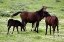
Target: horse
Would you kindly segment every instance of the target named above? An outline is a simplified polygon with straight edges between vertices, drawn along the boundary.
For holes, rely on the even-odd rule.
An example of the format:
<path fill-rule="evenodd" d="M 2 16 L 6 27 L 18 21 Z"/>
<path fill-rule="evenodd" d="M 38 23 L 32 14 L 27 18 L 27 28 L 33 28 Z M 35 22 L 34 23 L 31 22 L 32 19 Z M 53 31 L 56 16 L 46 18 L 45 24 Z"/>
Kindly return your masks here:
<path fill-rule="evenodd" d="M 51 25 L 53 29 L 53 36 L 55 32 L 55 28 L 57 27 L 57 33 L 59 33 L 58 25 L 59 23 L 58 18 L 56 16 L 52 16 L 47 12 L 46 11 L 42 14 L 44 14 L 46 26 L 46 31 L 45 35 L 47 35 L 48 24 L 50 27 L 50 36 L 51 34 Z"/>
<path fill-rule="evenodd" d="M 23 27 L 23 23 L 21 23 L 21 22 L 17 20 L 9 19 L 8 21 L 7 28 L 8 26 L 8 30 L 7 34 L 9 34 L 9 31 L 11 27 L 12 25 L 13 27 L 12 35 L 14 31 L 15 26 L 16 28 L 18 33 L 19 33 L 18 28 L 19 25 L 21 28 L 21 32 L 23 28 L 24 32 L 25 30 Z"/>
<path fill-rule="evenodd" d="M 36 26 L 34 31 L 36 31 L 38 33 L 39 22 L 44 18 L 43 15 L 43 11 L 45 10 L 45 6 L 43 6 L 43 8 L 38 11 L 32 12 L 23 11 L 23 12 L 20 11 L 15 13 L 10 16 L 12 17 L 18 15 L 20 12 L 20 16 L 22 20 L 23 25 L 24 24 L 25 29 L 27 28 L 25 27 L 27 23 L 32 23 L 32 29 L 34 25 L 35 22 L 36 24 Z"/>

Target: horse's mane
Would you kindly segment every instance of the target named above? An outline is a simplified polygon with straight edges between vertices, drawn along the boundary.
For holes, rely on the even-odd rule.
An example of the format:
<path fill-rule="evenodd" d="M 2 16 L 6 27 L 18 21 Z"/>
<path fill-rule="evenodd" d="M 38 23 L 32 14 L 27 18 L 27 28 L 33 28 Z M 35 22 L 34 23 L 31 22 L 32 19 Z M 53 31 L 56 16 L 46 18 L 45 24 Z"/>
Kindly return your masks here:
<path fill-rule="evenodd" d="M 43 8 L 41 9 L 37 11 L 36 11 L 38 15 L 42 16 L 43 10 Z"/>
<path fill-rule="evenodd" d="M 42 12 L 43 8 L 37 11 L 38 12 Z"/>

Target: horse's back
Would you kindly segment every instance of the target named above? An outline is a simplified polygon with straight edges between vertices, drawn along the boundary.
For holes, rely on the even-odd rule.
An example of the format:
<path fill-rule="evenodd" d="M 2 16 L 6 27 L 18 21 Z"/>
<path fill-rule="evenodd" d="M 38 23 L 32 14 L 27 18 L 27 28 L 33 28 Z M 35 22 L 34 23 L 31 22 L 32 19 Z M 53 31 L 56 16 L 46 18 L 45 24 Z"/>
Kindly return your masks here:
<path fill-rule="evenodd" d="M 8 26 L 21 26 L 23 24 L 21 22 L 17 20 L 9 19 L 8 22 Z"/>
<path fill-rule="evenodd" d="M 58 18 L 55 16 L 50 16 L 46 18 L 46 20 L 47 24 L 51 25 L 55 24 L 53 25 L 58 24 Z"/>
<path fill-rule="evenodd" d="M 13 20 L 15 21 L 15 25 L 16 24 L 19 26 L 23 25 L 21 24 L 23 23 L 17 20 Z"/>
<path fill-rule="evenodd" d="M 29 23 L 36 22 L 36 18 L 37 18 L 36 12 L 22 12 L 20 15 L 20 16 L 22 19 L 23 20 L 27 21 L 25 22 L 31 22 Z"/>

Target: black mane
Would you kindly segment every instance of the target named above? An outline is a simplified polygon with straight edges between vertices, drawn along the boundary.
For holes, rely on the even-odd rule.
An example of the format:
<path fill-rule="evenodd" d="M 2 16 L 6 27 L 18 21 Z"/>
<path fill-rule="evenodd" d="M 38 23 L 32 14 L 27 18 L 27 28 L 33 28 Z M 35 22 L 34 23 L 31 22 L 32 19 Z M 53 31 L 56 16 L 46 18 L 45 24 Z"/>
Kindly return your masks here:
<path fill-rule="evenodd" d="M 39 14 L 38 15 L 42 17 L 43 13 L 43 8 L 38 11 L 35 11 Z"/>

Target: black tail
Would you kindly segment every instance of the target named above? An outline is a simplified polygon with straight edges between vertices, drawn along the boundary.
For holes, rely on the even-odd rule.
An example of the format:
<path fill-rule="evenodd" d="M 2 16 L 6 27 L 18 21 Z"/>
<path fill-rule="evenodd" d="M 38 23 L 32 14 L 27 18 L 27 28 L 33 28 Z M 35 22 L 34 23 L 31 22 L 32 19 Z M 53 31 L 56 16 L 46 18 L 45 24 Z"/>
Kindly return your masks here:
<path fill-rule="evenodd" d="M 13 23 L 13 19 L 9 19 L 7 24 L 7 28 L 12 21 Z"/>
<path fill-rule="evenodd" d="M 59 21 L 57 17 L 56 16 L 56 20 L 57 24 L 56 23 L 57 27 L 57 31 L 59 34 L 59 29 L 58 24 L 59 26 Z"/>
<path fill-rule="evenodd" d="M 9 25 L 9 19 L 8 21 L 7 28 Z"/>
<path fill-rule="evenodd" d="M 12 17 L 18 15 L 19 13 L 23 13 L 19 11 L 20 12 L 17 12 L 10 16 Z"/>
<path fill-rule="evenodd" d="M 59 23 L 58 18 L 56 16 L 56 20 L 55 23 L 56 21 L 58 26 Z"/>

